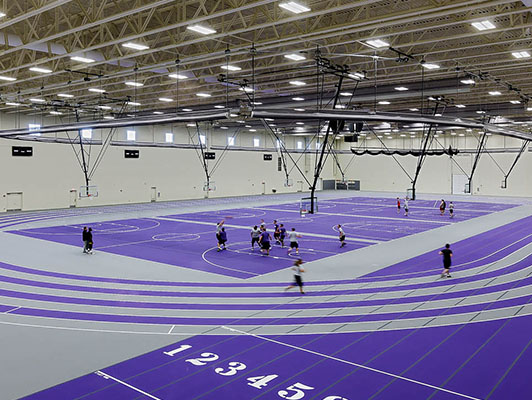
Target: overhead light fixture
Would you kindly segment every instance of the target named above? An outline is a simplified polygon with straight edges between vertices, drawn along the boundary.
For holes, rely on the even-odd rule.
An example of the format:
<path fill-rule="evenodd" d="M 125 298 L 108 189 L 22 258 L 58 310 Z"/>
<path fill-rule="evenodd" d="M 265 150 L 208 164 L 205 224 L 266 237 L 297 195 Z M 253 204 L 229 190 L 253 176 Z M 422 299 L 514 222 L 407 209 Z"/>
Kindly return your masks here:
<path fill-rule="evenodd" d="M 210 97 L 211 97 L 211 94 L 205 93 L 196 93 L 196 96 L 205 98 Z"/>
<path fill-rule="evenodd" d="M 220 129 L 226 130 L 229 129 L 228 127 L 224 126 L 220 126 Z"/>
<path fill-rule="evenodd" d="M 135 102 L 128 102 L 128 105 L 133 106 L 141 106 L 141 103 Z"/>
<path fill-rule="evenodd" d="M 439 117 L 443 115 L 440 113 L 436 113 L 433 115 Z"/>
<path fill-rule="evenodd" d="M 348 74 L 349 77 L 355 79 L 361 79 L 365 78 L 365 75 L 363 73 L 357 72 L 353 72 Z"/>
<path fill-rule="evenodd" d="M 526 111 L 527 110 L 528 111 L 532 111 L 532 107 L 527 107 Z"/>
<path fill-rule="evenodd" d="M 383 105 L 387 105 L 392 104 L 388 101 L 379 101 L 378 104 Z"/>
<path fill-rule="evenodd" d="M 287 54 L 283 56 L 286 58 L 295 61 L 301 61 L 306 59 L 307 58 L 299 54 L 291 53 L 293 54 Z"/>
<path fill-rule="evenodd" d="M 38 98 L 30 98 L 30 100 L 29 98 L 30 102 L 39 103 L 45 103 L 46 101 L 46 100 Z"/>
<path fill-rule="evenodd" d="M 471 84 L 475 84 L 475 80 L 470 78 L 465 79 L 461 80 L 461 83 L 471 85 Z"/>
<path fill-rule="evenodd" d="M 249 129 L 250 132 L 255 132 L 258 130 L 254 129 Z"/>
<path fill-rule="evenodd" d="M 349 92 L 341 92 L 340 95 L 343 96 L 350 96 L 353 94 Z"/>
<path fill-rule="evenodd" d="M 149 49 L 149 46 L 140 44 L 132 43 L 133 42 L 128 42 L 123 44 L 122 45 L 122 46 L 128 48 L 136 50 L 145 50 Z"/>
<path fill-rule="evenodd" d="M 310 11 L 312 10 L 308 7 L 294 1 L 287 1 L 289 2 L 280 3 L 279 6 L 280 7 L 288 11 L 297 14 Z"/>
<path fill-rule="evenodd" d="M 417 108 L 410 108 L 409 110 L 413 112 L 416 112 L 420 110 Z"/>
<path fill-rule="evenodd" d="M 0 18 L 2 18 L 6 16 L 6 14 L 2 12 L 0 12 Z"/>
<path fill-rule="evenodd" d="M 384 41 L 385 40 L 377 39 L 373 39 L 371 40 L 367 40 L 366 43 L 371 46 L 377 48 L 388 47 L 389 45 L 390 44 Z"/>
<path fill-rule="evenodd" d="M 490 91 L 489 94 L 493 96 L 501 95 L 502 93 L 499 91 Z"/>
<path fill-rule="evenodd" d="M 186 126 L 189 127 L 196 127 L 196 124 L 192 123 L 187 123 Z"/>
<path fill-rule="evenodd" d="M 144 84 L 139 82 L 130 81 L 126 81 L 125 84 L 129 86 L 137 87 L 141 87 L 145 85 Z"/>
<path fill-rule="evenodd" d="M 58 97 L 69 98 L 73 98 L 74 96 L 75 95 L 61 93 L 57 95 Z"/>
<path fill-rule="evenodd" d="M 297 81 L 296 79 L 296 81 L 292 81 L 288 82 L 292 85 L 297 86 L 302 86 L 306 85 L 306 83 L 301 81 Z"/>
<path fill-rule="evenodd" d="M 455 107 L 460 108 L 465 108 L 466 106 L 462 104 L 458 104 L 456 105 L 455 106 Z"/>
<path fill-rule="evenodd" d="M 96 61 L 94 59 L 78 56 L 73 56 L 75 57 L 71 57 L 72 62 L 73 61 L 76 61 L 84 63 L 92 63 Z"/>
<path fill-rule="evenodd" d="M 102 89 L 96 88 L 90 88 L 88 89 L 90 92 L 101 93 L 105 93 L 106 91 Z"/>
<path fill-rule="evenodd" d="M 512 52 L 512 54 L 515 58 L 519 59 L 524 58 L 529 58 L 531 56 L 529 52 L 525 51 L 520 51 L 516 52 Z"/>
<path fill-rule="evenodd" d="M 485 21 L 473 22 L 471 25 L 477 29 L 477 30 L 482 31 L 491 29 L 495 29 L 496 27 L 493 23 L 487 20 L 483 20 Z"/>
<path fill-rule="evenodd" d="M 172 102 L 173 100 L 173 99 L 162 97 L 158 99 L 160 100 L 158 101 L 167 102 Z"/>
<path fill-rule="evenodd" d="M 12 102 L 6 102 L 5 104 L 9 106 L 20 106 L 21 104 L 22 103 Z"/>
<path fill-rule="evenodd" d="M 338 104 L 334 107 L 337 109 L 342 109 L 346 108 L 346 106 L 342 104 Z"/>
<path fill-rule="evenodd" d="M 225 106 L 221 105 L 215 105 L 214 108 L 221 109 L 225 108 Z"/>
<path fill-rule="evenodd" d="M 60 115 L 64 114 L 62 112 L 53 110 L 54 111 L 50 111 L 49 114 L 54 115 Z"/>
<path fill-rule="evenodd" d="M 164 113 L 165 112 L 158 111 L 154 111 L 153 114 L 159 115 L 163 115 Z"/>
<path fill-rule="evenodd" d="M 112 108 L 113 107 L 103 105 L 99 105 L 97 106 L 99 109 L 106 110 L 111 110 Z"/>
<path fill-rule="evenodd" d="M 33 67 L 29 68 L 29 70 L 35 72 L 42 73 L 46 74 L 54 72 L 53 71 L 49 69 L 38 67 Z"/>
<path fill-rule="evenodd" d="M 522 103 L 518 100 L 510 100 L 510 103 L 513 104 L 520 104 Z"/>
<path fill-rule="evenodd" d="M 186 112 L 190 112 L 194 110 L 187 108 L 183 108 L 182 111 Z"/>
<path fill-rule="evenodd" d="M 16 81 L 17 79 L 18 78 L 3 76 L 0 75 L 0 80 L 9 81 Z"/>
<path fill-rule="evenodd" d="M 431 70 L 435 69 L 439 69 L 441 67 L 437 64 L 431 63 L 424 63 L 420 64 L 425 68 Z"/>
<path fill-rule="evenodd" d="M 239 90 L 242 91 L 249 93 L 254 92 L 254 89 L 249 87 L 240 87 Z"/>
<path fill-rule="evenodd" d="M 304 101 L 305 99 L 301 97 L 295 97 L 291 99 L 294 101 Z"/>
<path fill-rule="evenodd" d="M 294 108 L 294 111 L 303 112 L 305 111 L 305 109 L 299 108 Z"/>
<path fill-rule="evenodd" d="M 112 116 L 104 116 L 103 118 L 107 120 L 113 120 L 116 119 Z"/>
<path fill-rule="evenodd" d="M 475 112 L 478 114 L 485 114 L 486 112 L 487 111 L 479 110 Z"/>
<path fill-rule="evenodd" d="M 208 27 L 203 26 L 196 24 L 197 25 L 193 25 L 187 26 L 187 29 L 204 35 L 217 33 L 215 32 L 217 31 L 213 29 Z"/>
<path fill-rule="evenodd" d="M 170 78 L 182 80 L 189 78 L 186 75 L 174 73 L 175 74 L 170 74 L 168 75 Z"/>
<path fill-rule="evenodd" d="M 408 88 L 403 86 L 401 86 L 393 88 L 397 91 L 406 91 L 410 90 Z"/>
<path fill-rule="evenodd" d="M 238 71 L 242 70 L 242 68 L 237 66 L 231 65 L 224 65 L 219 68 L 230 71 Z"/>
<path fill-rule="evenodd" d="M 263 105 L 263 103 L 261 102 L 254 102 L 251 104 L 256 105 Z"/>
<path fill-rule="evenodd" d="M 304 122 L 296 122 L 296 125 L 304 125 Z"/>

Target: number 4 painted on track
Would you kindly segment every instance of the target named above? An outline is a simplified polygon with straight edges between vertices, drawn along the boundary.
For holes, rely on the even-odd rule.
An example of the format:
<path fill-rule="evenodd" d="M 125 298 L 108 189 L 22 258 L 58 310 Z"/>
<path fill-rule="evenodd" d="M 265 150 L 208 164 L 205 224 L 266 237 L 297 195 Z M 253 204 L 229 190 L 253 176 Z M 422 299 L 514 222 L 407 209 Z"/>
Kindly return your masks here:
<path fill-rule="evenodd" d="M 178 353 L 189 349 L 193 346 L 190 345 L 182 345 L 177 348 L 173 350 L 168 352 L 165 352 L 163 353 L 169 356 L 173 356 Z"/>
<path fill-rule="evenodd" d="M 277 378 L 279 376 L 277 375 L 269 375 L 265 376 L 260 376 L 247 378 L 248 381 L 253 382 L 247 384 L 251 386 L 258 389 L 261 389 L 266 386 L 271 381 Z"/>

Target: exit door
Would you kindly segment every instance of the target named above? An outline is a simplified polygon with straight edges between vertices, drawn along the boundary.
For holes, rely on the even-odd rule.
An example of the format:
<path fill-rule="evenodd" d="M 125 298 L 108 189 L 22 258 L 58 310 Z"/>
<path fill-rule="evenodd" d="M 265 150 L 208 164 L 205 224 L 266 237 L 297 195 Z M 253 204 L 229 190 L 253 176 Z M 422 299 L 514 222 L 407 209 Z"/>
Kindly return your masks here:
<path fill-rule="evenodd" d="M 22 206 L 23 202 L 22 200 L 23 196 L 23 192 L 13 192 L 5 194 L 7 195 L 6 204 L 6 210 L 9 211 L 18 211 L 22 210 Z"/>
<path fill-rule="evenodd" d="M 151 187 L 151 202 L 156 202 L 157 198 L 157 188 L 155 187 Z"/>
<path fill-rule="evenodd" d="M 77 190 L 73 189 L 71 190 L 70 191 L 70 208 L 75 208 L 77 205 Z"/>

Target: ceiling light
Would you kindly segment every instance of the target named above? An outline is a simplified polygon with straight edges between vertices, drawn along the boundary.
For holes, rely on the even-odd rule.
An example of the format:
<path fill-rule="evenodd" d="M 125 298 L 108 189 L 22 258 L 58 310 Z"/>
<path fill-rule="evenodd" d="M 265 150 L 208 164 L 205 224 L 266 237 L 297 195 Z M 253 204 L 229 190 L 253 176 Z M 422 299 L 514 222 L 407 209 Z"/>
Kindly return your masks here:
<path fill-rule="evenodd" d="M 192 123 L 187 123 L 186 126 L 189 127 L 196 127 L 196 124 Z"/>
<path fill-rule="evenodd" d="M 289 82 L 291 85 L 298 86 L 302 86 L 306 85 L 306 83 L 301 81 L 291 81 Z"/>
<path fill-rule="evenodd" d="M 2 12 L 0 12 L 0 18 L 2 18 L 6 16 L 6 14 Z"/>
<path fill-rule="evenodd" d="M 520 104 L 521 102 L 517 100 L 510 100 L 510 103 L 513 104 Z"/>
<path fill-rule="evenodd" d="M 295 108 L 294 111 L 303 112 L 305 111 L 305 109 L 299 108 Z"/>
<path fill-rule="evenodd" d="M 420 110 L 416 108 L 415 108 L 410 108 L 409 110 L 413 112 L 416 112 Z"/>
<path fill-rule="evenodd" d="M 466 135 L 462 133 L 459 134 L 460 137 L 464 137 Z"/>
<path fill-rule="evenodd" d="M 295 97 L 291 99 L 294 101 L 304 101 L 305 99 L 301 97 Z"/>
<path fill-rule="evenodd" d="M 212 34 L 216 33 L 216 30 L 213 29 L 208 27 L 202 26 L 197 24 L 195 25 L 191 25 L 186 28 L 188 29 L 198 33 L 206 35 L 208 34 Z"/>
<path fill-rule="evenodd" d="M 135 102 L 128 102 L 128 105 L 133 106 L 141 106 L 141 103 Z"/>
<path fill-rule="evenodd" d="M 139 82 L 130 81 L 126 81 L 125 84 L 129 86 L 137 87 L 141 87 L 145 85 L 144 84 Z"/>
<path fill-rule="evenodd" d="M 103 105 L 99 105 L 97 106 L 99 109 L 106 110 L 111 110 L 112 108 L 113 107 Z"/>
<path fill-rule="evenodd" d="M 385 105 L 387 105 L 392 104 L 388 101 L 379 101 L 378 104 Z"/>
<path fill-rule="evenodd" d="M 286 10 L 296 14 L 300 14 L 301 13 L 310 11 L 311 9 L 303 5 L 293 1 L 289 1 L 289 2 L 280 3 L 279 6 L 280 7 Z"/>
<path fill-rule="evenodd" d="M 440 113 L 436 113 L 433 115 L 439 117 L 443 115 Z"/>
<path fill-rule="evenodd" d="M 0 80 L 9 81 L 16 81 L 17 79 L 12 77 L 2 76 L 0 74 Z"/>
<path fill-rule="evenodd" d="M 429 63 L 422 63 L 421 65 L 425 68 L 430 70 L 434 69 L 438 69 L 441 67 L 437 64 Z"/>
<path fill-rule="evenodd" d="M 295 61 L 301 61 L 307 59 L 303 56 L 298 54 L 293 53 L 291 54 L 287 54 L 283 56 L 286 58 Z"/>
<path fill-rule="evenodd" d="M 96 88 L 90 88 L 88 89 L 90 92 L 101 93 L 105 93 L 105 90 Z"/>
<path fill-rule="evenodd" d="M 173 99 L 161 97 L 160 99 L 159 97 L 159 101 L 166 102 L 172 102 L 173 100 Z"/>
<path fill-rule="evenodd" d="M 346 106 L 341 104 L 338 104 L 334 107 L 337 109 L 342 109 L 346 108 Z"/>
<path fill-rule="evenodd" d="M 304 125 L 304 122 L 296 122 L 296 125 Z"/>
<path fill-rule="evenodd" d="M 480 31 L 482 31 L 496 28 L 496 26 L 491 22 L 487 20 L 483 21 L 481 21 L 472 23 L 471 25 Z"/>
<path fill-rule="evenodd" d="M 532 107 L 527 107 L 527 111 L 532 111 Z"/>
<path fill-rule="evenodd" d="M 254 92 L 254 89 L 249 87 L 240 87 L 239 90 L 242 91 L 249 93 Z"/>
<path fill-rule="evenodd" d="M 208 98 L 206 97 L 211 97 L 211 95 L 207 93 L 196 93 L 196 96 L 201 97 Z"/>
<path fill-rule="evenodd" d="M 29 70 L 34 72 L 45 73 L 45 74 L 52 73 L 53 71 L 49 69 L 38 67 L 33 67 L 29 68 Z"/>
<path fill-rule="evenodd" d="M 225 106 L 221 105 L 215 105 L 214 108 L 221 109 L 225 108 Z"/>
<path fill-rule="evenodd" d="M 373 39 L 371 40 L 367 40 L 366 43 L 371 46 L 377 48 L 388 47 L 389 45 L 390 44 L 380 39 Z"/>
<path fill-rule="evenodd" d="M 9 106 L 20 106 L 21 104 L 22 103 L 10 102 L 6 102 L 5 104 Z"/>
<path fill-rule="evenodd" d="M 261 102 L 254 102 L 251 104 L 256 105 L 263 105 L 263 103 Z"/>
<path fill-rule="evenodd" d="M 57 111 L 50 111 L 50 113 L 48 114 L 55 115 L 61 115 L 64 113 Z"/>
<path fill-rule="evenodd" d="M 38 103 L 45 103 L 46 101 L 46 100 L 38 98 L 31 98 L 29 99 L 31 102 Z"/>
<path fill-rule="evenodd" d="M 410 90 L 408 88 L 403 86 L 398 86 L 400 87 L 395 87 L 395 90 L 400 91 L 406 91 Z"/>
<path fill-rule="evenodd" d="M 350 96 L 353 94 L 349 92 L 341 92 L 340 95 L 343 96 Z"/>
<path fill-rule="evenodd" d="M 113 120 L 116 119 L 112 116 L 104 116 L 103 118 L 107 120 Z"/>
<path fill-rule="evenodd" d="M 487 112 L 480 110 L 476 111 L 477 114 L 484 114 Z"/>
<path fill-rule="evenodd" d="M 254 129 L 249 129 L 250 132 L 255 132 L 258 130 Z"/>
<path fill-rule="evenodd" d="M 185 75 L 179 74 L 171 74 L 167 76 L 171 77 L 169 78 L 184 80 L 182 79 L 186 79 L 189 78 Z"/>
<path fill-rule="evenodd" d="M 187 108 L 183 108 L 182 111 L 186 112 L 190 112 L 194 110 Z"/>
<path fill-rule="evenodd" d="M 75 57 L 71 57 L 71 60 L 80 62 L 85 63 L 92 63 L 96 61 L 94 59 L 86 58 L 87 57 L 73 56 Z"/>
<path fill-rule="evenodd" d="M 164 113 L 160 111 L 154 111 L 153 114 L 159 115 L 163 115 Z"/>
<path fill-rule="evenodd" d="M 224 65 L 219 68 L 230 71 L 238 71 L 242 70 L 242 68 L 237 66 L 231 65 Z"/>
<path fill-rule="evenodd" d="M 149 46 L 140 44 L 132 43 L 133 42 L 129 42 L 122 44 L 123 47 L 130 48 L 136 50 L 145 50 L 149 49 Z"/>
<path fill-rule="evenodd" d="M 220 129 L 226 130 L 229 129 L 229 128 L 225 126 L 221 126 Z"/>
<path fill-rule="evenodd" d="M 475 80 L 470 78 L 466 79 L 461 80 L 461 83 L 466 84 L 475 84 Z"/>
<path fill-rule="evenodd" d="M 515 58 L 519 59 L 524 58 L 529 58 L 531 56 L 529 52 L 525 51 L 520 51 L 516 52 L 512 52 L 512 54 Z"/>
<path fill-rule="evenodd" d="M 458 104 L 456 105 L 455 106 L 455 107 L 460 108 L 465 108 L 466 106 L 462 104 Z"/>
<path fill-rule="evenodd" d="M 74 96 L 75 95 L 61 93 L 57 95 L 58 97 L 69 98 L 73 98 Z"/>
<path fill-rule="evenodd" d="M 353 72 L 355 73 L 350 73 L 347 75 L 351 78 L 356 79 L 361 79 L 365 78 L 365 75 L 363 73 L 357 72 Z"/>
<path fill-rule="evenodd" d="M 499 91 L 490 91 L 489 94 L 493 96 L 501 95 L 502 93 Z"/>

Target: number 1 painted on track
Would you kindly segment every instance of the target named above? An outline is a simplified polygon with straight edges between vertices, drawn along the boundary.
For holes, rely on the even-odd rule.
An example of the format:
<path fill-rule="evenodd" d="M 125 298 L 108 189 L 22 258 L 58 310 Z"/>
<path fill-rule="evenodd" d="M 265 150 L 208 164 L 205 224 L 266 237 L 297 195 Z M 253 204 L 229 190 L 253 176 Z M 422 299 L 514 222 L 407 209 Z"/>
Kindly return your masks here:
<path fill-rule="evenodd" d="M 177 348 L 173 350 L 168 352 L 165 352 L 163 353 L 169 356 L 173 356 L 176 354 L 189 349 L 193 346 L 190 345 L 182 345 Z"/>

